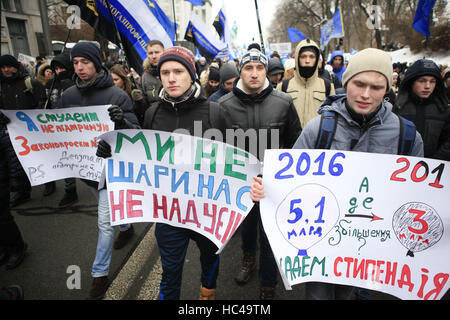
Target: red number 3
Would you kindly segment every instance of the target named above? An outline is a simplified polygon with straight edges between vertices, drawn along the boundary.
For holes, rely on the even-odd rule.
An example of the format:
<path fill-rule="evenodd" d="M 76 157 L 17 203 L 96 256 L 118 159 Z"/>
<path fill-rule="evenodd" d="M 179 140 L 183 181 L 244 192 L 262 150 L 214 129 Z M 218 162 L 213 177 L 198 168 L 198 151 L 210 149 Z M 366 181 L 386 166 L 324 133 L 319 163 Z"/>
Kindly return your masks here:
<path fill-rule="evenodd" d="M 412 209 L 410 209 L 409 212 L 416 215 L 416 216 L 413 221 L 415 222 L 419 222 L 420 223 L 422 227 L 421 229 L 417 229 L 410 227 L 407 229 L 414 233 L 418 234 L 422 234 L 426 232 L 427 232 L 428 228 L 429 228 L 427 222 L 421 218 L 426 212 L 422 210 Z"/>

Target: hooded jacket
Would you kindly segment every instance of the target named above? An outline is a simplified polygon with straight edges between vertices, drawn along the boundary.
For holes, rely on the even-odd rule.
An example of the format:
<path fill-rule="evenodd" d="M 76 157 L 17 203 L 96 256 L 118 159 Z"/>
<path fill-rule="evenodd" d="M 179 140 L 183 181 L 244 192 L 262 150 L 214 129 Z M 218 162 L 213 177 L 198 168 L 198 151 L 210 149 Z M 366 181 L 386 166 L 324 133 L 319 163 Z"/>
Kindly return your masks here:
<path fill-rule="evenodd" d="M 294 77 L 289 80 L 289 84 L 287 88 L 286 93 L 292 97 L 294 105 L 300 119 L 300 122 L 304 127 L 308 121 L 317 116 L 317 111 L 320 106 L 326 99 L 326 91 L 325 80 L 318 75 L 318 68 L 319 56 L 317 56 L 315 70 L 311 77 L 307 78 L 302 77 L 300 73 L 300 65 L 299 60 L 300 52 L 303 47 L 313 47 L 317 48 L 317 53 L 320 52 L 317 44 L 313 40 L 307 39 L 300 42 L 295 49 L 295 68 Z M 330 95 L 334 95 L 335 91 L 334 87 L 331 83 Z M 282 90 L 282 80 L 277 87 L 278 90 Z"/>
<path fill-rule="evenodd" d="M 250 140 L 245 142 L 245 146 L 237 145 L 239 147 L 252 153 L 261 160 L 265 149 L 276 148 L 291 148 L 301 131 L 301 125 L 293 103 L 290 96 L 280 91 L 273 89 L 268 79 L 265 80 L 264 88 L 259 94 L 253 95 L 248 95 L 243 91 L 240 78 L 237 78 L 234 83 L 233 90 L 218 100 L 219 104 L 223 107 L 225 114 L 233 130 L 241 129 L 245 132 L 249 129 L 257 130 L 258 141 L 257 146 L 258 150 L 253 150 L 249 144 Z M 278 141 L 271 141 L 272 134 L 272 130 L 278 130 Z M 267 129 L 267 134 L 266 138 L 259 129 Z M 266 141 L 259 141 L 265 137 Z"/>
<path fill-rule="evenodd" d="M 424 156 L 437 159 L 450 161 L 450 110 L 445 92 L 444 84 L 438 66 L 431 60 L 420 59 L 413 64 L 407 71 L 403 80 L 400 86 L 399 91 L 393 111 L 413 122 L 424 140 Z M 413 82 L 423 75 L 429 75 L 436 78 L 436 85 L 434 90 L 429 98 L 423 99 L 417 96 L 412 90 Z"/>
<path fill-rule="evenodd" d="M 157 71 L 156 67 L 152 67 L 147 57 L 143 63 L 144 72 L 141 78 L 141 87 L 143 92 L 145 96 L 147 105 L 150 105 L 156 101 L 157 101 L 162 87 L 162 84 Z"/>
<path fill-rule="evenodd" d="M 342 58 L 342 66 L 340 67 L 333 67 L 333 72 L 336 74 L 340 81 L 342 81 L 342 77 L 346 69 L 344 65 L 344 56 L 342 51 L 338 50 L 334 51 L 333 50 L 331 57 L 329 61 L 329 63 L 332 67 L 332 62 L 335 57 L 337 56 L 341 56 Z"/>
<path fill-rule="evenodd" d="M 70 60 L 70 57 L 68 53 L 64 53 L 56 56 L 52 59 L 50 66 L 55 75 L 54 79 L 47 82 L 45 86 L 47 97 L 50 96 L 48 108 L 53 109 L 57 107 L 58 101 L 65 90 L 74 85 L 74 81 L 72 80 L 74 73 L 73 66 Z M 60 66 L 65 68 L 67 70 L 56 74 L 55 66 Z"/>
<path fill-rule="evenodd" d="M 336 95 L 329 97 L 319 109 L 319 115 L 328 110 L 336 112 L 338 116 L 336 130 L 330 149 L 335 150 L 353 151 L 373 153 L 390 154 L 397 154 L 400 131 L 400 121 L 399 117 L 392 113 L 392 106 L 389 102 L 383 101 L 381 106 L 378 111 L 364 127 L 352 118 L 346 107 L 346 95 Z M 305 127 L 293 148 L 298 149 L 314 149 L 319 132 L 320 127 L 321 117 L 319 116 L 310 121 Z M 420 135 L 416 130 L 416 135 L 414 145 L 410 156 L 423 157 L 423 142 Z M 358 141 L 352 146 L 352 141 Z"/>

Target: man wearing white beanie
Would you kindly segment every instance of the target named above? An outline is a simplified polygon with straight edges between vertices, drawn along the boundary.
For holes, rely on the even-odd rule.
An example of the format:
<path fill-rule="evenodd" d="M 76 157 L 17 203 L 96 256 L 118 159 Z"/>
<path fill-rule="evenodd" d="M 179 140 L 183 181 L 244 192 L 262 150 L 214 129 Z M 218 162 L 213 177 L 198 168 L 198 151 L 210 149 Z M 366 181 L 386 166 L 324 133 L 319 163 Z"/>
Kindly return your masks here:
<path fill-rule="evenodd" d="M 331 96 L 324 102 L 318 111 L 320 115 L 308 122 L 293 147 L 297 149 L 328 149 L 374 153 L 393 154 L 401 154 L 420 157 L 424 155 L 422 138 L 412 123 L 400 118 L 392 112 L 392 105 L 383 99 L 384 95 L 390 89 L 392 81 L 392 63 L 390 55 L 378 49 L 369 48 L 359 52 L 350 58 L 349 64 L 342 79 L 346 94 Z M 353 287 L 342 285 L 317 282 L 308 282 L 306 286 L 306 297 L 310 300 L 335 300 L 351 299 L 353 295 Z M 261 178 L 255 177 L 255 181 L 252 185 L 250 193 L 252 200 L 256 202 L 265 196 Z M 323 122 L 327 121 L 325 117 L 334 121 L 333 130 L 326 131 Z M 406 140 L 402 139 L 404 130 L 408 131 L 412 139 Z"/>

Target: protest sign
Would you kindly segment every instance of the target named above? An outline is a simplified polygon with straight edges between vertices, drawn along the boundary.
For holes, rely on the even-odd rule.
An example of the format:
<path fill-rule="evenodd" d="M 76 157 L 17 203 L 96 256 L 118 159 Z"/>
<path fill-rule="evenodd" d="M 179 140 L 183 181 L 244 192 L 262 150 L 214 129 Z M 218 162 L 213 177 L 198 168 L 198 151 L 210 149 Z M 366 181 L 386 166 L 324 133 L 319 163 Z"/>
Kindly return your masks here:
<path fill-rule="evenodd" d="M 70 177 L 81 178 L 99 182 L 104 164 L 104 159 L 96 157 L 97 137 L 101 134 L 114 129 L 114 124 L 110 119 L 107 109 L 109 105 L 95 106 L 60 109 L 1 110 L 12 121 L 6 126 L 15 151 L 29 179 L 32 186 L 38 185 L 48 182 Z"/>
<path fill-rule="evenodd" d="M 448 170 L 450 163 L 445 161 L 405 156 L 323 150 L 266 150 L 263 175 L 265 198 L 260 201 L 262 222 L 270 243 L 286 288 L 299 283 L 314 281 L 347 285 L 385 292 L 404 299 L 440 299 L 449 288 L 450 258 L 450 210 L 448 206 L 450 174 Z"/>
<path fill-rule="evenodd" d="M 111 225 L 140 222 L 159 222 L 192 230 L 203 235 L 209 239 L 218 247 L 220 252 L 232 236 L 253 206 L 249 193 L 253 177 L 260 173 L 260 164 L 256 158 L 247 152 L 224 143 L 184 134 L 145 130 L 120 130 L 104 134 L 100 137 L 111 145 L 112 157 L 107 159 L 105 170 L 111 216 Z"/>

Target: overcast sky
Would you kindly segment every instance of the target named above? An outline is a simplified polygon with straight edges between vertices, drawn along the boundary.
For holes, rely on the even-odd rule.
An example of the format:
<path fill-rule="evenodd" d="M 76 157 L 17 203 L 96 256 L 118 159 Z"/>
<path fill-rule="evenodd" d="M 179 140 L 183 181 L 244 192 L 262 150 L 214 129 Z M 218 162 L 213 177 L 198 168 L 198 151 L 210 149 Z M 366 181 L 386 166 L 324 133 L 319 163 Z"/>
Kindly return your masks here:
<path fill-rule="evenodd" d="M 235 20 L 238 27 L 238 32 L 237 37 L 234 42 L 240 46 L 249 44 L 252 42 L 260 42 L 255 5 L 255 0 L 226 0 L 226 7 L 230 22 L 230 26 L 232 26 Z M 262 30 L 265 41 L 267 41 L 268 29 L 274 15 L 277 6 L 282 0 L 257 0 Z M 212 0 L 213 8 L 213 14 L 220 9 L 222 0 Z"/>

